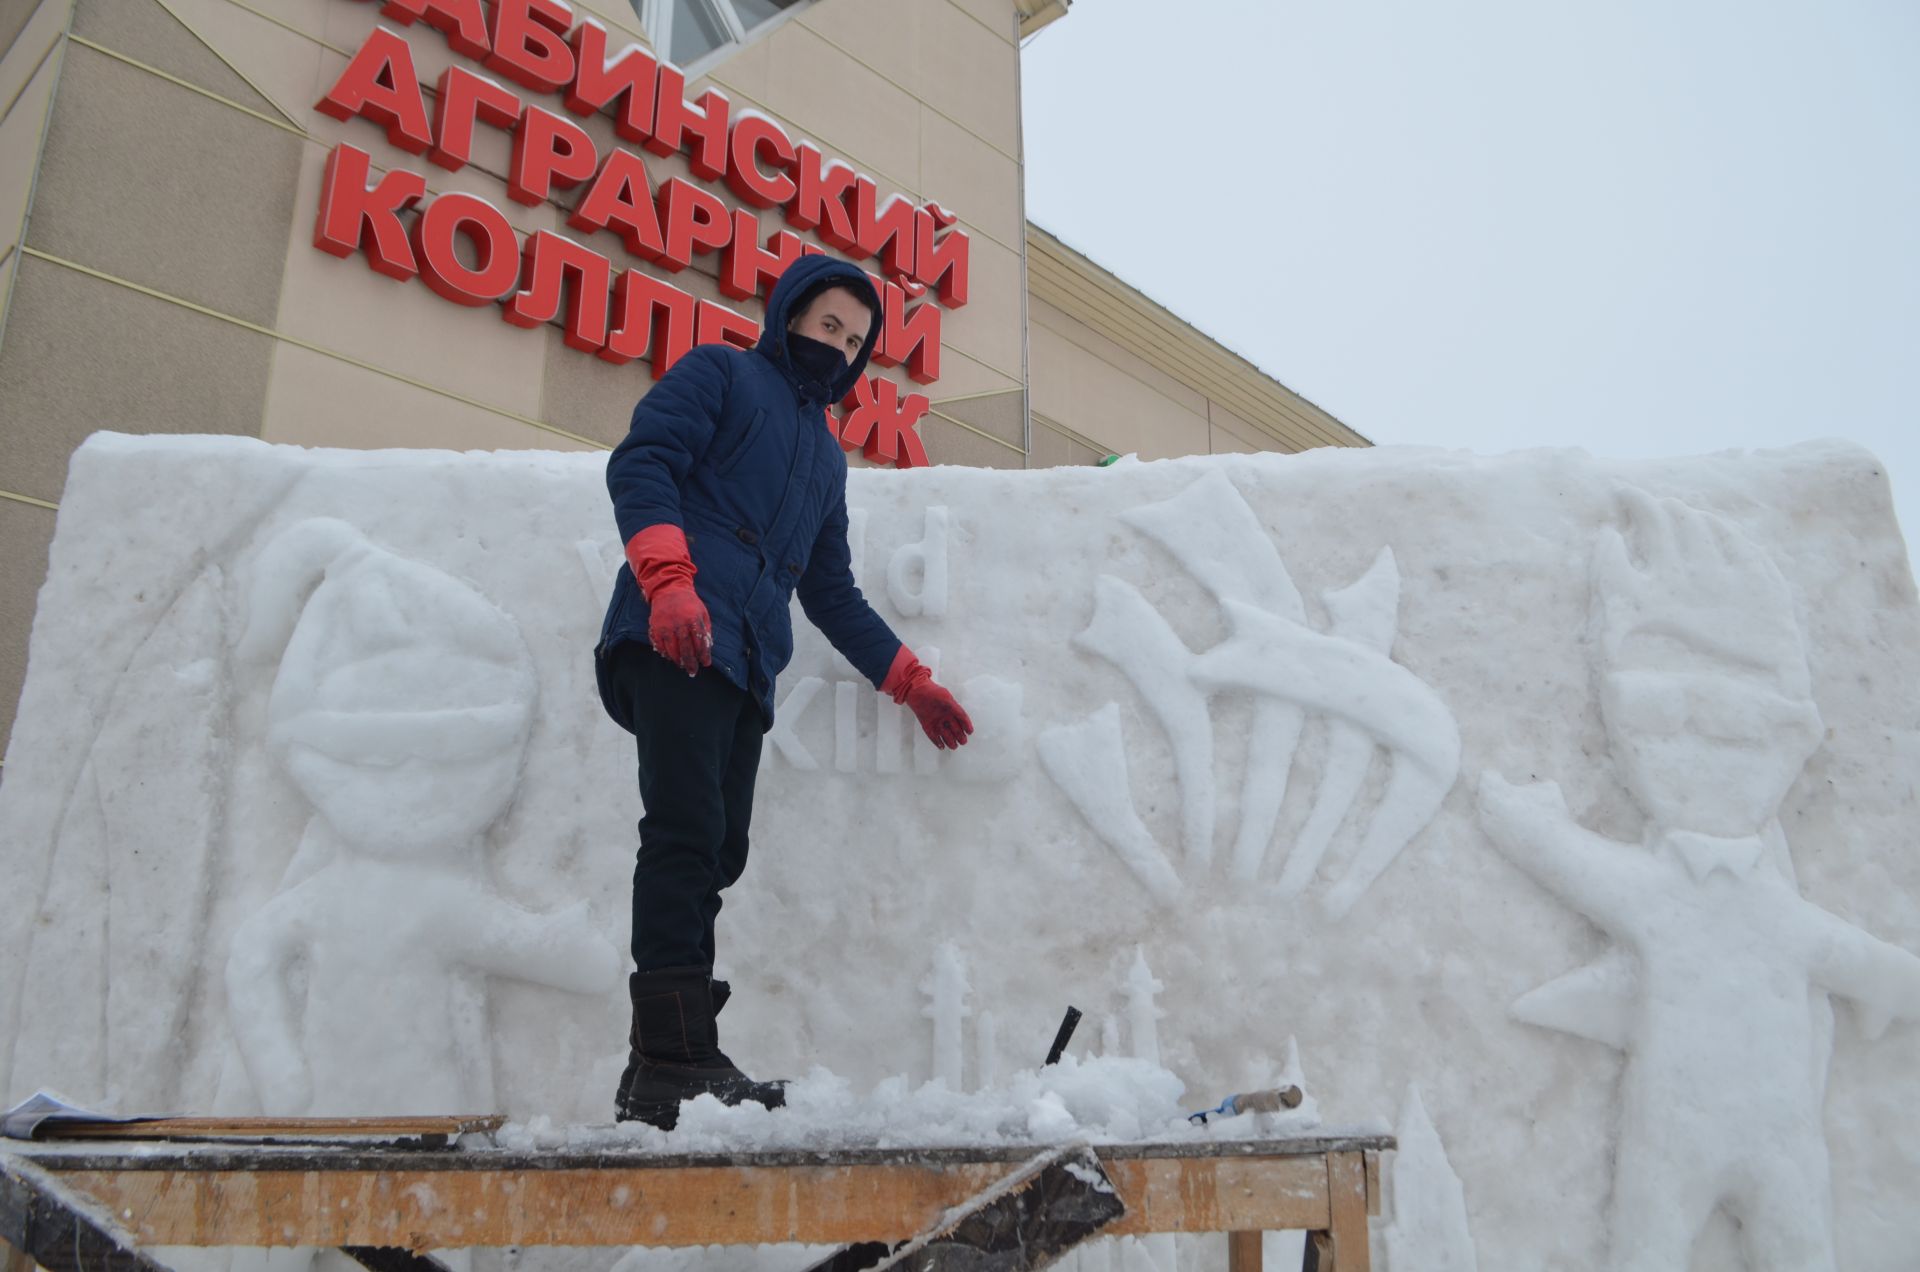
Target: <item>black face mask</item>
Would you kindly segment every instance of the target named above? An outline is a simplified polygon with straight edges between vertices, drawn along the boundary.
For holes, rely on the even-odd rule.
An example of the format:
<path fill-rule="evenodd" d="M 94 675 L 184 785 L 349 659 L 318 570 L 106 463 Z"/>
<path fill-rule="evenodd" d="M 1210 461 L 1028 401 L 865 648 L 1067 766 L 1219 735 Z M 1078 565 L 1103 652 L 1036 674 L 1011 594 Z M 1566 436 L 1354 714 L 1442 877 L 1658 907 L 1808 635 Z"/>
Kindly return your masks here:
<path fill-rule="evenodd" d="M 787 336 L 788 355 L 803 389 L 824 401 L 830 395 L 833 384 L 846 370 L 849 364 L 839 348 L 790 331 Z"/>

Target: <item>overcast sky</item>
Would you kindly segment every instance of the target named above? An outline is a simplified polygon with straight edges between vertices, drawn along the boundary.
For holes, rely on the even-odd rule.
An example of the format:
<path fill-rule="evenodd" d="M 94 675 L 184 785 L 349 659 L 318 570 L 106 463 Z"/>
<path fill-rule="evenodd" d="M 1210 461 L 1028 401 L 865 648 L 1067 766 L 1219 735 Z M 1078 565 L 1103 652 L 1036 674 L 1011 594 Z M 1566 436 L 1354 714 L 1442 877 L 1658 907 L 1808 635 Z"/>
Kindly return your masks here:
<path fill-rule="evenodd" d="M 1680 455 L 1841 435 L 1871 448 L 1888 463 L 1903 524 L 1920 533 L 1920 8 L 1910 1 L 1470 0 L 1440 5 L 1418 0 L 1076 0 L 1069 15 L 1030 39 L 1023 54 L 1029 217 L 1377 443 L 1436 444 L 1492 452 L 1537 445 L 1575 445 L 1609 457 Z"/>

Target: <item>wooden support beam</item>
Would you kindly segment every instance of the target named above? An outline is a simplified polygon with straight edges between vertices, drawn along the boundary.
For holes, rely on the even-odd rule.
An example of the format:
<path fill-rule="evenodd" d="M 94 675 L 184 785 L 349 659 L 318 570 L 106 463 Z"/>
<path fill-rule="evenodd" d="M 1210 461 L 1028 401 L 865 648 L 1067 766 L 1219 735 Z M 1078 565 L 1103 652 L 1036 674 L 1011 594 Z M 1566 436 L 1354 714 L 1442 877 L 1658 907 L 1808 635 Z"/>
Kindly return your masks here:
<path fill-rule="evenodd" d="M 876 1239 L 907 1240 L 1005 1174 L 1003 1163 L 921 1164 L 905 1161 L 887 1165 L 685 1166 L 672 1169 L 616 1164 L 586 1169 L 535 1166 L 527 1170 L 276 1170 L 270 1162 L 251 1170 L 77 1170 L 64 1173 L 72 1186 L 128 1220 L 138 1242 L 149 1245 L 277 1245 L 296 1231 L 302 1244 L 422 1248 L 478 1246 L 754 1244 L 785 1241 L 842 1245 Z M 1111 1226 L 1110 1235 L 1325 1227 L 1330 1215 L 1325 1168 L 1317 1157 L 1294 1158 L 1163 1158 L 1106 1161 L 1106 1168 L 1129 1212 Z"/>
<path fill-rule="evenodd" d="M 36 1265 L 33 1259 L 20 1248 L 5 1240 L 0 1240 L 0 1272 L 34 1272 Z"/>
<path fill-rule="evenodd" d="M 1264 1233 L 1256 1231 L 1236 1231 L 1228 1234 L 1228 1272 L 1263 1272 L 1264 1262 Z"/>
<path fill-rule="evenodd" d="M 164 1267 L 136 1250 L 132 1241 L 85 1199 L 79 1197 L 52 1176 L 27 1162 L 0 1161 L 0 1238 L 9 1248 L 8 1268 L 16 1266 L 15 1252 L 50 1272 L 168 1272 Z"/>
<path fill-rule="evenodd" d="M 1303 1266 L 1304 1272 L 1371 1272 L 1367 1219 L 1370 1212 L 1368 1180 L 1363 1152 L 1331 1152 L 1326 1159 L 1330 1213 L 1327 1228 L 1309 1232 Z"/>
<path fill-rule="evenodd" d="M 878 1272 L 910 1269 L 914 1272 L 1027 1272 L 1044 1267 L 1121 1216 L 1125 1208 L 1095 1153 L 1081 1144 L 1045 1153 L 945 1217 L 936 1228 L 911 1240 L 878 1265 Z"/>

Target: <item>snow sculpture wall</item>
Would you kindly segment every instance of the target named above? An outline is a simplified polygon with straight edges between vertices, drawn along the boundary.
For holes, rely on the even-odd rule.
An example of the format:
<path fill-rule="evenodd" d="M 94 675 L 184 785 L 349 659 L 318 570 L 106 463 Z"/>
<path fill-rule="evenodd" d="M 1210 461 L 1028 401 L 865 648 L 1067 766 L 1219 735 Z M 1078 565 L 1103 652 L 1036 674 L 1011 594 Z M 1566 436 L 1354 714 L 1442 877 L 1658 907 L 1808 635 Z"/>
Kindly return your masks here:
<path fill-rule="evenodd" d="M 1067 1001 L 1090 1014 L 1075 1050 L 1159 1056 L 1201 1106 L 1308 1062 L 1317 1113 L 1331 1122 L 1396 1118 L 1407 1145 L 1380 1229 L 1391 1272 L 1470 1267 L 1769 1268 L 1905 1269 L 1920 1246 L 1920 1114 L 1920 858 L 1913 854 L 1920 610 L 1877 464 L 1832 444 L 1670 463 L 1608 464 L 1566 451 L 1498 458 L 1382 448 L 1021 473 L 942 469 L 852 476 L 854 550 L 870 599 L 974 711 L 974 744 L 942 756 L 801 621 L 760 783 L 753 860 L 719 920 L 731 1050 L 768 1074 L 824 1065 L 862 1086 L 894 1074 L 974 1088 L 1039 1062 Z M 300 452 L 241 440 L 100 437 L 76 453 L 0 795 L 0 851 L 13 902 L 0 916 L 0 1093 L 10 1101 L 41 1085 L 128 1109 L 327 1112 L 499 1107 L 520 1117 L 604 1121 L 623 1054 L 622 956 L 636 806 L 628 739 L 599 713 L 589 657 L 618 553 L 595 455 Z M 1166 1264 L 1171 1248 L 1142 1243 L 1089 1254 L 1088 1266 Z"/>

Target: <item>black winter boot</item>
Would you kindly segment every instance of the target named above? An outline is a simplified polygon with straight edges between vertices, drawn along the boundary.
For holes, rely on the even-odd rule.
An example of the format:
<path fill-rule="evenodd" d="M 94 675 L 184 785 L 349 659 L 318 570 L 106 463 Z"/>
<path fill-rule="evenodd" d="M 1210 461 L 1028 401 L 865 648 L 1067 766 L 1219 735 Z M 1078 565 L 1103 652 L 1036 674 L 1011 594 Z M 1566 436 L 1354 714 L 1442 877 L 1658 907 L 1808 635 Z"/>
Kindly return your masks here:
<path fill-rule="evenodd" d="M 784 1083 L 755 1081 L 746 1076 L 719 1050 L 714 1015 L 729 995 L 723 982 L 712 982 L 708 967 L 687 967 L 635 973 L 629 976 L 633 1013 L 629 1060 L 616 1097 L 616 1120 L 640 1120 L 669 1131 L 677 1124 L 679 1103 L 705 1093 L 731 1105 L 754 1100 L 772 1109 L 784 1106 Z"/>

